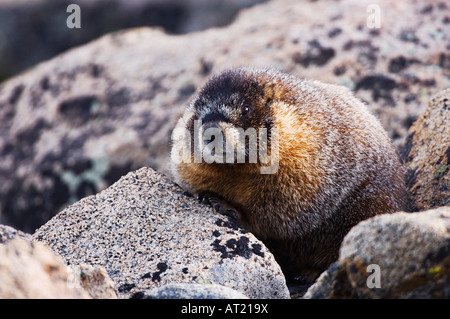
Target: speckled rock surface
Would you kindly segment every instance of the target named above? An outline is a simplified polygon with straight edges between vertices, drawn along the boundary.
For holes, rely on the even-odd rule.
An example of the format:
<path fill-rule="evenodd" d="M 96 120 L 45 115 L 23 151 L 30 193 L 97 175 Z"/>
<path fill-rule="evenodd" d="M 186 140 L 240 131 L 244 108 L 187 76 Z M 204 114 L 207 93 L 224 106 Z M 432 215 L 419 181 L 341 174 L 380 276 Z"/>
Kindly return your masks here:
<path fill-rule="evenodd" d="M 135 299 L 248 299 L 246 296 L 228 287 L 211 284 L 169 284 L 160 287 L 134 294 L 131 298 Z"/>
<path fill-rule="evenodd" d="M 5 225 L 0 225 L 0 244 L 3 244 L 15 238 L 20 238 L 31 241 L 31 235 L 15 229 L 12 227 Z"/>
<path fill-rule="evenodd" d="M 31 233 L 68 204 L 104 189 L 128 171 L 148 166 L 167 173 L 170 133 L 178 116 L 194 92 L 212 73 L 236 65 L 271 66 L 301 76 L 350 87 L 380 119 L 397 145 L 403 140 L 411 123 L 423 112 L 430 96 L 449 86 L 450 67 L 449 20 L 450 5 L 445 1 L 376 1 L 382 13 L 380 28 L 369 28 L 367 8 L 373 0 L 361 0 L 300 2 L 296 0 L 275 0 L 246 10 L 229 26 L 181 36 L 169 36 L 157 29 L 143 28 L 117 32 L 70 51 L 0 85 L 0 199 L 0 222 Z"/>
<path fill-rule="evenodd" d="M 71 281 L 73 286 L 79 288 L 83 288 L 92 298 L 97 299 L 117 299 L 118 295 L 115 285 L 103 267 L 98 265 L 93 266 L 86 264 L 82 264 L 78 265 L 73 265 L 70 269 L 71 274 L 68 281 Z"/>
<path fill-rule="evenodd" d="M 48 298 L 55 299 L 90 298 L 89 294 L 84 290 L 71 285 L 69 280 L 70 272 L 68 268 L 60 257 L 55 255 L 50 249 L 41 243 L 35 243 L 22 239 L 17 238 L 0 245 L 0 299 L 14 299 L 18 298 L 35 299 L 44 299 Z"/>
<path fill-rule="evenodd" d="M 409 130 L 409 134 L 401 152 L 405 166 L 408 170 L 407 177 L 407 181 L 411 194 L 419 209 L 428 209 L 433 207 L 446 206 L 450 206 L 450 88 L 437 94 L 429 101 L 427 109 L 425 111 Z"/>
<path fill-rule="evenodd" d="M 95 196 L 87 197 L 64 210 L 44 225 L 33 234 L 33 238 L 46 243 L 70 265 L 82 263 L 103 266 L 116 285 L 120 297 L 129 297 L 136 293 L 171 283 L 209 283 L 218 284 L 232 288 L 251 298 L 288 298 L 289 294 L 284 277 L 272 254 L 250 233 L 240 228 L 226 217 L 214 212 L 212 208 L 199 204 L 195 198 L 185 196 L 182 190 L 162 175 L 149 168 L 144 168 L 128 174 L 110 187 Z"/>
<path fill-rule="evenodd" d="M 305 294 L 304 298 L 450 298 L 450 207 L 443 207 L 418 213 L 405 213 L 401 212 L 388 215 L 381 215 L 360 223 L 351 230 L 345 238 L 341 247 L 339 260 L 320 276 L 317 281 Z M 378 280 L 379 287 L 375 286 Z M 375 270 L 374 265 L 379 269 Z"/>

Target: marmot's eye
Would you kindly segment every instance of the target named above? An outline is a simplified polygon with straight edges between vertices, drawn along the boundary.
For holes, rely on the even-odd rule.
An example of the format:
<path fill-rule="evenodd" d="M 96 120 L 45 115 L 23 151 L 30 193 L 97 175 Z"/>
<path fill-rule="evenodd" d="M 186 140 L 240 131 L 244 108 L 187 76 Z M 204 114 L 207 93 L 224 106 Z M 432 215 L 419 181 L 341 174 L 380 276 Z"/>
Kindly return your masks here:
<path fill-rule="evenodd" d="M 250 108 L 248 107 L 243 107 L 241 115 L 243 116 L 247 115 L 250 111 Z"/>

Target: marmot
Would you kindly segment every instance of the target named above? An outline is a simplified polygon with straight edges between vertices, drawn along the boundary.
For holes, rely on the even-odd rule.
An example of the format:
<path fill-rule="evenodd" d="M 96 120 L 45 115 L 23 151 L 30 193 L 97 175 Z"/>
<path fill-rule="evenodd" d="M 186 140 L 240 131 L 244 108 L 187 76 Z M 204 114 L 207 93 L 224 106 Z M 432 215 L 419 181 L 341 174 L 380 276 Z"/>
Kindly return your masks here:
<path fill-rule="evenodd" d="M 191 194 L 215 198 L 235 208 L 240 223 L 264 242 L 273 253 L 288 279 L 301 278 L 310 283 L 337 258 L 340 245 L 347 232 L 360 221 L 378 214 L 389 213 L 408 209 L 408 197 L 404 182 L 404 171 L 393 145 L 379 122 L 347 88 L 299 78 L 270 69 L 234 68 L 213 76 L 198 93 L 179 120 L 172 136 L 172 171 L 175 181 Z M 251 158 L 248 149 L 255 140 L 249 135 L 241 140 L 243 130 L 248 133 L 249 128 L 264 132 L 268 142 L 257 145 L 258 150 L 268 151 L 265 160 Z M 209 127 L 223 133 L 223 141 L 217 142 L 215 134 L 205 134 Z M 216 140 L 215 150 L 206 148 Z M 238 160 L 237 150 L 246 151 Z M 276 128 L 277 142 L 273 142 L 274 132 Z M 230 152 L 226 147 L 235 147 Z"/>

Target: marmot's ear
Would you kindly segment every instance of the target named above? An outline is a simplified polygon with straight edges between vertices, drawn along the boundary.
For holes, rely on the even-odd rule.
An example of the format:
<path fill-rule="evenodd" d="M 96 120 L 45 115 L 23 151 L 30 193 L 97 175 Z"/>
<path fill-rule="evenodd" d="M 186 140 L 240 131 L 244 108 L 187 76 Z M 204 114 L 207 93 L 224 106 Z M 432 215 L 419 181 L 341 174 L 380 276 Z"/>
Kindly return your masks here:
<path fill-rule="evenodd" d="M 279 84 L 273 81 L 266 83 L 264 87 L 264 103 L 267 104 L 271 103 L 273 100 L 280 99 L 282 96 L 283 92 Z"/>

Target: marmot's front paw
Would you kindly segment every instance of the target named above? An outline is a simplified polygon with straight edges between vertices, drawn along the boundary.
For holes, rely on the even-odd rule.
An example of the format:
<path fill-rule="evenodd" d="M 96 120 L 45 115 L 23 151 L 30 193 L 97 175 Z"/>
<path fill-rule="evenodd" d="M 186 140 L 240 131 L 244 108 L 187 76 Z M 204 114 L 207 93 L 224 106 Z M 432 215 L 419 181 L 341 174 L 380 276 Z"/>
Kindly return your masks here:
<path fill-rule="evenodd" d="M 201 203 L 211 205 L 215 211 L 219 212 L 221 214 L 237 219 L 239 218 L 239 214 L 237 210 L 231 205 L 225 201 L 221 199 L 220 199 L 214 194 L 210 192 L 202 192 L 197 195 L 197 198 Z"/>

